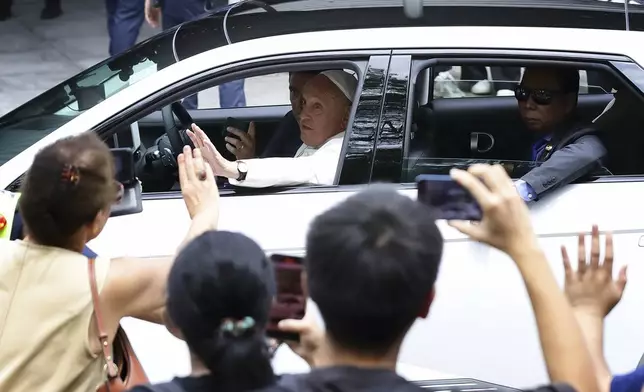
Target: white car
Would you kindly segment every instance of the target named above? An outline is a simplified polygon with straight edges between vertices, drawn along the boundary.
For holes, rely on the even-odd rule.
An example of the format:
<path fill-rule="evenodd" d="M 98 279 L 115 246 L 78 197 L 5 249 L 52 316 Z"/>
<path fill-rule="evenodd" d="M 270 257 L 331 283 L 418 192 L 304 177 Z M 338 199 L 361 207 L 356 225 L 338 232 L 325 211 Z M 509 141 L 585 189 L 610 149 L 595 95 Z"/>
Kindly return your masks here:
<path fill-rule="evenodd" d="M 619 31 L 625 19 L 618 4 L 604 3 L 585 9 L 580 4 L 563 9 L 481 6 L 475 15 L 491 26 L 481 27 L 459 7 L 426 7 L 422 19 L 406 20 L 399 1 L 379 8 L 362 8 L 362 1 L 335 2 L 306 0 L 257 9 L 244 3 L 230 13 L 223 29 L 224 12 L 162 33 L 130 50 L 85 71 L 0 118 L 0 189 L 16 191 L 36 152 L 53 141 L 90 130 L 98 133 L 113 147 L 132 147 L 142 188 L 142 212 L 111 217 L 101 236 L 88 245 L 100 255 L 149 257 L 173 254 L 190 223 L 177 185 L 172 160 L 187 120 L 177 101 L 196 92 L 205 92 L 226 81 L 262 77 L 278 79 L 291 71 L 334 68 L 352 70 L 360 80 L 334 185 L 255 189 L 222 187 L 220 229 L 242 232 L 256 240 L 267 253 L 303 254 L 307 226 L 316 215 L 375 181 L 395 183 L 403 194 L 416 197 L 414 179 L 417 174 L 446 174 L 451 167 L 480 162 L 503 162 L 515 179 L 535 165 L 519 156 L 531 142 L 518 117 L 514 96 L 464 95 L 452 98 L 434 97 L 434 79 L 440 71 L 466 66 L 524 66 L 544 64 L 578 67 L 588 81 L 579 96 L 579 114 L 590 124 L 618 94 L 614 106 L 604 116 L 620 113 L 604 122 L 612 176 L 591 177 L 562 188 L 530 206 L 534 227 L 557 275 L 562 278 L 560 245 L 575 249 L 577 232 L 588 231 L 593 223 L 615 233 L 616 264 L 630 263 L 629 287 L 621 304 L 606 322 L 606 355 L 613 372 L 624 372 L 635 367 L 644 350 L 644 263 L 644 121 L 644 32 Z M 416 322 L 401 352 L 401 370 L 412 378 L 468 377 L 519 387 L 545 382 L 547 378 L 529 301 L 516 268 L 505 255 L 468 239 L 439 221 L 446 243 L 435 303 L 428 319 Z M 160 381 L 188 372 L 189 360 L 184 346 L 160 326 L 129 319 L 123 322 L 151 380 Z M 257 121 L 258 151 L 265 147 L 280 120 L 290 109 L 287 98 L 276 104 L 249 99 L 247 107 L 222 109 L 207 103 L 188 113 L 221 147 L 223 125 L 228 117 Z M 305 370 L 290 352 L 280 352 L 275 360 L 277 371 Z M 631 30 L 642 26 L 640 10 L 631 5 Z M 537 27 L 554 15 L 563 15 L 555 24 L 569 28 Z M 593 20 L 603 20 L 606 30 L 591 29 Z M 458 27 L 424 25 L 454 22 Z M 525 23 L 536 27 L 511 27 Z"/>

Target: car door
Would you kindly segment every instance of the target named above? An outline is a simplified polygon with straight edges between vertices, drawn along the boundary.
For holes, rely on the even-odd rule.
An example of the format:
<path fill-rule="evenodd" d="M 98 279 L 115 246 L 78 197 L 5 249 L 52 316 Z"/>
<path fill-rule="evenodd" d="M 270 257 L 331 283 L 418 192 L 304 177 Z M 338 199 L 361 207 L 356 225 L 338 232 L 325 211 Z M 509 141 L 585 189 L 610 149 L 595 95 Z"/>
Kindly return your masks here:
<path fill-rule="evenodd" d="M 380 113 L 386 74 L 389 66 L 389 55 L 366 57 L 366 67 L 362 75 L 360 97 L 355 105 L 337 175 L 336 186 L 301 187 L 284 191 L 258 190 L 243 194 L 222 190 L 220 202 L 219 230 L 240 232 L 257 241 L 267 253 L 303 254 L 306 231 L 311 220 L 323 211 L 354 193 L 363 184 L 368 183 Z M 179 191 L 143 194 L 143 211 L 138 214 L 122 216 L 110 219 L 99 237 L 88 245 L 100 255 L 141 257 L 168 256 L 173 254 L 187 232 L 190 221 Z M 190 363 L 184 345 L 168 333 L 164 327 L 133 319 L 122 321 L 146 371 L 152 380 L 161 381 L 188 372 Z M 250 119 L 256 111 L 269 110 L 264 108 L 236 108 L 222 110 L 223 116 L 214 109 L 195 114 L 207 122 L 223 118 L 228 115 Z M 153 129 L 156 114 L 151 114 L 138 121 L 139 128 Z M 286 356 L 288 363 L 277 364 L 281 369 L 288 370 L 301 366 L 300 359 Z M 165 353 L 164 357 L 157 356 L 160 349 Z M 173 358 L 170 362 L 163 358 Z"/>
<path fill-rule="evenodd" d="M 438 223 L 445 240 L 444 256 L 437 284 L 437 295 L 428 318 L 417 321 L 406 339 L 401 352 L 401 362 L 517 387 L 533 385 L 547 381 L 532 310 L 519 273 L 509 258 L 497 251 L 468 239 L 439 219 Z M 640 312 L 644 289 L 637 282 L 644 269 L 638 262 L 644 255 L 644 211 L 637 206 L 644 195 L 644 176 L 609 176 L 566 186 L 530 206 L 534 229 L 558 279 L 563 282 L 560 248 L 564 244 L 575 258 L 577 232 L 589 232 L 592 224 L 598 224 L 602 231 L 613 230 L 617 257 L 616 268 L 629 262 L 631 285 L 623 302 L 609 317 L 606 326 L 607 358 L 613 372 L 628 371 L 634 367 L 642 354 L 644 318 Z M 413 53 L 393 51 L 372 176 L 372 181 L 402 183 L 400 192 L 416 198 L 415 185 L 409 171 L 409 160 L 413 159 L 412 137 L 418 129 L 413 83 L 421 72 Z M 623 59 L 620 63 L 603 60 L 599 61 L 632 86 L 636 85 L 644 74 L 641 67 Z M 472 159 L 453 160 L 434 155 L 423 159 L 431 160 L 433 173 L 447 174 L 451 166 L 464 167 L 472 163 Z M 512 52 L 486 52 L 477 53 L 479 57 L 511 56 Z M 563 59 L 580 61 L 584 56 L 576 54 Z M 643 103 L 641 88 L 637 88 L 640 110 Z M 438 58 L 441 54 L 432 53 L 422 59 Z M 535 53 L 533 59 L 547 57 L 542 53 Z M 628 68 L 631 74 L 618 70 L 621 63 L 621 69 Z"/>

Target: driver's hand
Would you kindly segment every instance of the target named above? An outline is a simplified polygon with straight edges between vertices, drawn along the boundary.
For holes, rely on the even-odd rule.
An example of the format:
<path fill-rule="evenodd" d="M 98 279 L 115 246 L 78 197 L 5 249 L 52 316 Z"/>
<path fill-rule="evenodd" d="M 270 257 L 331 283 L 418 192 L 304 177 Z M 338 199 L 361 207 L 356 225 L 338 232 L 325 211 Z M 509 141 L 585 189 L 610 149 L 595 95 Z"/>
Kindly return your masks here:
<path fill-rule="evenodd" d="M 226 149 L 232 153 L 238 160 L 245 159 L 250 159 L 255 157 L 255 123 L 250 121 L 248 132 L 244 132 L 238 129 L 228 126 L 227 131 L 232 134 L 237 136 L 238 138 L 229 136 L 225 137 L 226 145 Z"/>
<path fill-rule="evenodd" d="M 192 130 L 187 130 L 187 134 L 196 148 L 200 148 L 204 159 L 211 167 L 214 175 L 229 178 L 236 178 L 238 175 L 235 163 L 227 160 L 221 155 L 204 131 L 195 124 L 192 124 Z"/>

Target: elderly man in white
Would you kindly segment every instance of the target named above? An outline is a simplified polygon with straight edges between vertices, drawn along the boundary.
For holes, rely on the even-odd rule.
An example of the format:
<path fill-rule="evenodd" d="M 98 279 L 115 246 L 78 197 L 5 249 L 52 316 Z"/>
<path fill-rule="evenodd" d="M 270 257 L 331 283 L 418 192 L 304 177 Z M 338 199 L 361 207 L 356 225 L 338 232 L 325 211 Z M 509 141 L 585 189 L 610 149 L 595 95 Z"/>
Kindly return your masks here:
<path fill-rule="evenodd" d="M 226 177 L 232 185 L 259 188 L 273 186 L 284 186 L 304 184 L 329 185 L 333 184 L 351 108 L 358 82 L 354 76 L 342 70 L 323 71 L 306 83 L 302 92 L 302 110 L 300 118 L 300 126 L 302 145 L 293 158 L 258 158 L 245 160 L 229 161 L 220 154 L 205 133 L 194 124 L 188 134 L 194 145 L 202 150 L 203 156 L 211 166 L 215 175 Z"/>

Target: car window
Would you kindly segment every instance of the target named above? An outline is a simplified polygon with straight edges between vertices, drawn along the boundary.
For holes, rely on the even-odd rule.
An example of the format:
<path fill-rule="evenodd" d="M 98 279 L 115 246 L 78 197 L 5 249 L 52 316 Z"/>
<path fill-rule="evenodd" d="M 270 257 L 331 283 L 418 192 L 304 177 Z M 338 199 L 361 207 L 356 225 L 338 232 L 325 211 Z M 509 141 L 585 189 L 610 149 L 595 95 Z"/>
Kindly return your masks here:
<path fill-rule="evenodd" d="M 479 98 L 499 96 L 510 96 L 514 95 L 514 89 L 520 80 L 525 68 L 517 66 L 489 66 L 484 64 L 476 65 L 449 65 L 436 67 L 434 76 L 433 95 L 434 99 L 443 98 Z M 605 79 L 603 73 L 593 70 L 580 70 L 580 83 L 579 94 L 605 94 L 611 92 L 610 81 Z"/>
<path fill-rule="evenodd" d="M 533 158 L 534 143 L 542 136 L 530 130 L 520 116 L 514 89 L 522 74 L 522 67 L 499 67 L 494 73 L 498 77 L 485 86 L 477 85 L 482 79 L 467 74 L 467 80 L 462 79 L 463 72 L 473 74 L 474 70 L 455 70 L 461 66 L 451 66 L 430 68 L 430 72 L 419 72 L 413 90 L 411 117 L 409 121 L 409 136 L 403 173 L 403 182 L 413 182 L 418 174 L 447 174 L 452 167 L 466 167 L 475 163 L 502 163 L 513 179 L 521 177 L 541 164 Z M 614 75 L 599 68 L 580 71 L 580 90 L 577 97 L 576 124 L 591 126 L 596 118 L 601 115 L 614 96 L 611 91 L 628 90 Z M 620 133 L 627 128 L 617 125 L 616 121 L 604 121 L 601 125 L 605 132 L 599 134 L 608 151 L 605 168 L 593 174 L 599 175 L 614 174 L 632 174 L 635 162 L 621 162 L 621 152 L 635 140 Z M 631 116 L 644 109 L 640 101 L 636 110 L 633 106 Z M 427 88 L 429 78 L 434 81 L 433 89 Z M 482 65 L 478 71 L 483 75 L 487 66 Z M 599 123 L 592 126 L 600 127 Z"/>
<path fill-rule="evenodd" d="M 289 94 L 289 77 L 288 73 L 274 73 L 276 74 L 258 76 L 234 81 L 221 86 L 213 87 L 202 91 L 198 93 L 198 109 L 212 109 L 236 107 L 245 107 L 268 106 L 290 105 Z"/>
<path fill-rule="evenodd" d="M 313 175 L 306 177 L 301 165 L 283 167 L 278 164 L 287 162 L 274 160 L 265 164 L 278 165 L 266 172 L 272 177 L 288 177 L 297 172 L 303 172 L 298 179 L 303 181 L 277 185 L 277 187 L 290 187 L 320 185 L 333 185 L 344 139 L 343 133 L 323 141 L 319 149 L 303 145 L 300 127 L 291 110 L 289 71 L 254 76 L 226 83 L 243 86 L 248 105 L 244 106 L 221 108 L 217 101 L 221 85 L 207 88 L 181 100 L 183 106 L 187 108 L 194 121 L 205 133 L 221 155 L 228 161 L 242 160 L 246 161 L 267 158 L 292 158 L 296 156 L 313 156 L 319 151 L 326 151 L 330 148 L 329 158 L 316 165 Z M 138 138 L 142 145 L 137 174 L 143 185 L 143 193 L 154 193 L 180 190 L 170 153 L 172 149 L 167 133 L 162 110 L 158 110 L 138 120 L 135 127 L 125 125 L 116 131 L 116 137 L 106 139 L 111 147 L 129 147 L 135 145 Z M 317 74 L 310 72 L 298 72 L 300 80 L 291 82 L 294 89 L 299 82 L 299 87 Z M 243 192 L 244 190 L 235 187 L 222 177 L 219 181 L 220 188 Z M 361 73 L 351 69 L 336 69 L 351 74 L 357 87 L 359 82 L 358 78 Z M 242 138 L 235 136 L 227 131 L 228 126 L 242 130 Z M 170 130 L 185 135 L 185 131 L 175 119 L 175 126 Z M 254 129 L 255 139 L 250 138 L 251 122 Z M 257 185 L 262 188 L 273 186 L 270 182 Z M 354 112 L 357 102 L 352 104 L 347 100 Z M 213 107 L 206 110 L 210 103 Z M 346 124 L 347 130 L 352 124 Z M 320 184 L 314 182 L 319 178 Z"/>

